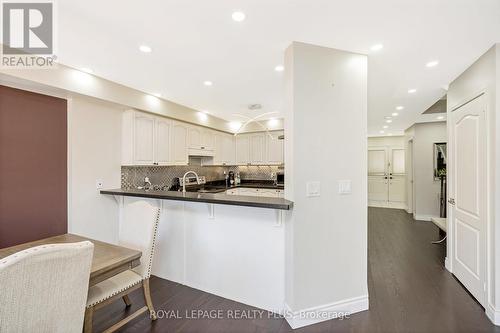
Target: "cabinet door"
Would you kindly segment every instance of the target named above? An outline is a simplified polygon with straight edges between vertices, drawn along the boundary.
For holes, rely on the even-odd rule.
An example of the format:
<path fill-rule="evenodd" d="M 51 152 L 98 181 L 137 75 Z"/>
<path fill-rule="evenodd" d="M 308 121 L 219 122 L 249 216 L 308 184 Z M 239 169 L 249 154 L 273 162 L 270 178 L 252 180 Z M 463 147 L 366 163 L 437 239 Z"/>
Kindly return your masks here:
<path fill-rule="evenodd" d="M 236 155 L 235 142 L 234 135 L 228 134 L 224 134 L 223 139 L 223 158 L 225 163 L 229 165 L 234 165 L 236 162 Z"/>
<path fill-rule="evenodd" d="M 250 137 L 250 160 L 251 164 L 265 164 L 266 160 L 265 155 L 265 150 L 266 142 L 265 144 L 266 137 L 266 133 L 259 133 L 257 134 L 252 134 Z"/>
<path fill-rule="evenodd" d="M 284 140 L 278 139 L 279 135 L 283 135 L 283 132 L 271 132 L 270 135 L 266 135 L 267 147 L 267 164 L 278 165 L 283 164 L 284 160 Z"/>
<path fill-rule="evenodd" d="M 172 154 L 171 159 L 172 157 L 172 162 L 176 165 L 187 165 L 188 161 L 187 142 L 187 126 L 181 123 L 173 123 L 172 134 L 172 149 L 171 147 Z"/>
<path fill-rule="evenodd" d="M 155 124 L 155 120 L 154 116 L 149 115 L 141 113 L 136 113 L 134 117 L 134 164 L 139 165 L 152 165 L 154 162 L 154 142 Z"/>
<path fill-rule="evenodd" d="M 237 135 L 235 141 L 236 139 L 236 164 L 242 165 L 242 164 L 246 165 L 246 164 L 250 163 L 250 139 L 248 135 Z"/>
<path fill-rule="evenodd" d="M 214 141 L 215 139 L 214 152 L 214 165 L 220 165 L 225 164 L 224 155 L 224 134 L 222 133 L 217 133 L 213 136 L 215 136 Z"/>
<path fill-rule="evenodd" d="M 202 145 L 202 136 L 201 129 L 200 127 L 190 126 L 188 132 L 188 147 L 190 148 L 201 149 Z"/>
<path fill-rule="evenodd" d="M 171 146 L 171 140 L 172 124 L 170 120 L 163 118 L 156 118 L 156 124 L 155 147 L 156 148 L 155 155 L 155 162 L 159 165 L 166 165 L 171 164 L 170 154 Z"/>
<path fill-rule="evenodd" d="M 210 150 L 214 150 L 215 144 L 215 133 L 212 131 L 208 129 L 203 129 L 202 132 L 202 139 L 201 143 L 202 149 Z"/>

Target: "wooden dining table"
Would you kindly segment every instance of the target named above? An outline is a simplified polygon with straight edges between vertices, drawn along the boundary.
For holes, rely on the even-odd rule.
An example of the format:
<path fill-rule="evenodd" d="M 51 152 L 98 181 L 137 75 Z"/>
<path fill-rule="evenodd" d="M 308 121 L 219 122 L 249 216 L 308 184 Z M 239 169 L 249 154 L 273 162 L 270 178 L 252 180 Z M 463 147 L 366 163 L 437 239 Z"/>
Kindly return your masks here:
<path fill-rule="evenodd" d="M 72 234 L 63 234 L 56 236 L 47 238 L 17 245 L 11 247 L 0 249 L 0 259 L 20 251 L 33 247 L 43 245 L 61 243 L 72 243 L 84 241 L 91 241 L 94 245 L 93 256 L 90 277 L 89 286 L 92 286 L 122 272 L 135 267 L 140 264 L 141 251 L 139 251 L 116 245 Z"/>

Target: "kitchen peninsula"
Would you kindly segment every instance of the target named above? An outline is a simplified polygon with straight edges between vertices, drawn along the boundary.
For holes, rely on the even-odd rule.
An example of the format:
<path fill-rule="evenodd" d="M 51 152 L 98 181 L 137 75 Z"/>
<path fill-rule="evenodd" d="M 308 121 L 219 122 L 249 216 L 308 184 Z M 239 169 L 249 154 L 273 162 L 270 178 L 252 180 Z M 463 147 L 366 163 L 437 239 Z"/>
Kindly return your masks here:
<path fill-rule="evenodd" d="M 231 191 L 244 189 L 244 187 L 233 187 L 227 191 L 223 189 L 218 193 L 208 193 L 127 189 L 101 190 L 101 194 L 114 196 L 119 206 L 120 218 L 135 219 L 141 224 L 142 214 L 136 210 L 137 202 L 146 201 L 152 206 L 161 208 L 156 254 L 153 265 L 153 274 L 157 276 L 249 305 L 275 312 L 282 312 L 285 296 L 285 230 L 283 222 L 287 213 L 291 213 L 293 203 L 283 198 L 273 197 L 225 194 Z M 257 190 L 254 184 L 249 184 L 247 189 Z M 271 186 L 263 190 L 274 191 Z M 282 192 L 282 186 L 275 190 Z"/>

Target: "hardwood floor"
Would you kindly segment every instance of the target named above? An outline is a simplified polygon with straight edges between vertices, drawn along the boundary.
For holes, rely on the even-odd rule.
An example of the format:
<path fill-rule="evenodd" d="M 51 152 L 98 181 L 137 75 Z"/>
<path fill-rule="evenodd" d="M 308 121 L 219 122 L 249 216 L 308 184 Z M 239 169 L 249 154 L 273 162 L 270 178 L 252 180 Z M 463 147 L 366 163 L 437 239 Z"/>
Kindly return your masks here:
<path fill-rule="evenodd" d="M 444 267 L 445 246 L 429 243 L 439 238 L 437 227 L 429 222 L 413 221 L 405 211 L 381 208 L 369 208 L 368 241 L 368 281 L 370 300 L 370 310 L 356 314 L 342 320 L 332 320 L 293 331 L 299 333 L 311 332 L 500 332 L 487 318 L 482 308 Z M 154 322 L 144 316 L 136 319 L 124 327 L 120 332 L 274 332 L 283 333 L 292 331 L 286 321 L 281 318 L 269 318 L 265 312 L 263 318 L 238 320 L 227 317 L 227 310 L 236 315 L 236 310 L 259 311 L 254 308 L 165 280 L 154 277 L 150 281 L 153 301 L 157 310 L 165 310 L 168 315 L 178 314 L 181 318 L 175 319 L 161 318 Z M 99 332 L 131 313 L 144 304 L 139 290 L 131 295 L 132 306 L 127 309 L 122 301 L 100 310 L 94 315 L 95 331 Z M 186 318 L 186 312 L 192 318 L 199 309 L 205 314 L 218 310 L 225 314 L 224 319 L 194 319 Z"/>

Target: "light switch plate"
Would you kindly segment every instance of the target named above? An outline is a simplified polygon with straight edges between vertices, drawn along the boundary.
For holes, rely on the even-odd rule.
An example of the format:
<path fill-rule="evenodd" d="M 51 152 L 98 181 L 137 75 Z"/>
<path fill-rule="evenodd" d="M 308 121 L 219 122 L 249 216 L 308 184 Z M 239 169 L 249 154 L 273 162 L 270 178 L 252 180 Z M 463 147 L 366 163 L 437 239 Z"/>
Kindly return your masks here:
<path fill-rule="evenodd" d="M 103 181 L 101 180 L 96 180 L 96 189 L 98 189 L 98 190 L 103 188 Z"/>
<path fill-rule="evenodd" d="M 309 197 L 316 197 L 320 196 L 320 182 L 318 181 L 311 181 L 306 183 L 306 196 Z"/>
<path fill-rule="evenodd" d="M 338 189 L 339 194 L 351 194 L 352 192 L 351 184 L 351 180 L 340 180 L 338 181 L 339 187 L 339 191 Z"/>

